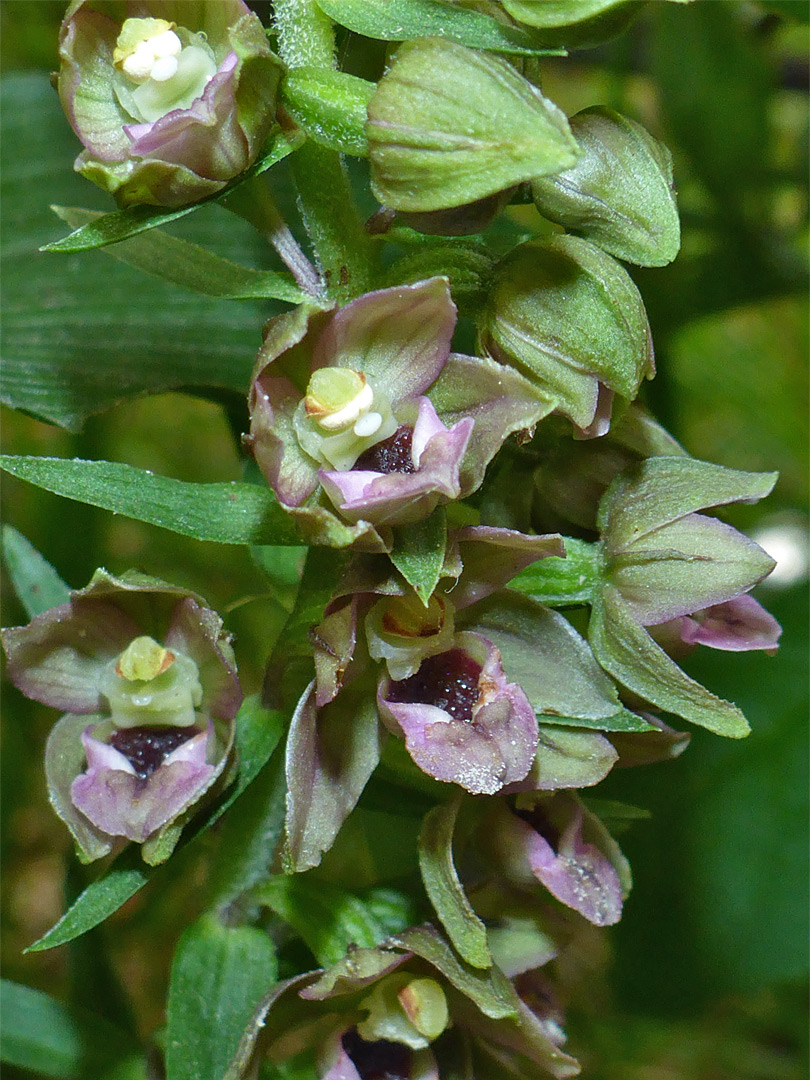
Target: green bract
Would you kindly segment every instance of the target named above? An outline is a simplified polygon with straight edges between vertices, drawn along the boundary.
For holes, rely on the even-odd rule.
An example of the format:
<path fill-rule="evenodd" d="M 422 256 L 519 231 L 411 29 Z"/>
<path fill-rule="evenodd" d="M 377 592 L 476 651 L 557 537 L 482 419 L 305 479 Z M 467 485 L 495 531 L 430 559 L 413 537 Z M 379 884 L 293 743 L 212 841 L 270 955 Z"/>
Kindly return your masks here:
<path fill-rule="evenodd" d="M 498 264 L 480 333 L 483 349 L 502 363 L 512 364 L 530 379 L 540 391 L 556 402 L 556 408 L 589 434 L 604 434 L 610 423 L 610 391 L 629 401 L 635 398 L 643 379 L 654 374 L 652 343 L 644 305 L 633 281 L 619 263 L 586 240 L 567 235 L 521 245 Z"/>
<path fill-rule="evenodd" d="M 640 125 L 607 108 L 593 107 L 579 113 L 569 121 L 581 151 L 580 159 L 573 168 L 557 175 L 535 179 L 531 185 L 534 201 L 541 214 L 586 238 L 618 258 L 644 266 L 663 266 L 675 259 L 680 245 L 680 226 L 672 183 L 672 165 L 670 152 Z"/>
<path fill-rule="evenodd" d="M 440 38 L 425 38 L 401 46 L 368 105 L 368 133 L 372 192 L 383 205 L 402 211 L 430 211 L 465 205 L 526 180 L 570 168 L 577 160 L 577 148 L 564 114 L 505 61 Z"/>

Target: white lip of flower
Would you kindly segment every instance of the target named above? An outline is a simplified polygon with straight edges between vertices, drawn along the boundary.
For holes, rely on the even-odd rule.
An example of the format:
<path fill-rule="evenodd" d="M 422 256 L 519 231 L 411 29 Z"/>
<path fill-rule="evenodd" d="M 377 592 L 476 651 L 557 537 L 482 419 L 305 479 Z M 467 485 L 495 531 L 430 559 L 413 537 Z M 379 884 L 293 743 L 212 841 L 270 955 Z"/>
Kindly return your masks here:
<path fill-rule="evenodd" d="M 122 69 L 132 80 L 140 83 L 150 78 L 158 82 L 163 82 L 173 77 L 178 69 L 178 57 L 182 49 L 181 39 L 169 28 L 150 38 L 140 42 L 133 53 L 126 57 L 122 63 Z"/>

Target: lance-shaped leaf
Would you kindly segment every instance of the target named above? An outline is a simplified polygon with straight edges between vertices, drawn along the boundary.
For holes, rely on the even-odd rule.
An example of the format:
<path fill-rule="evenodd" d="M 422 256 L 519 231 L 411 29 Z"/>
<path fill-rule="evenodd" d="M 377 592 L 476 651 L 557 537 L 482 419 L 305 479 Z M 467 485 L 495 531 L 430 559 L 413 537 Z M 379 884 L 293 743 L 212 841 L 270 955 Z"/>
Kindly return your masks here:
<path fill-rule="evenodd" d="M 627 688 L 658 707 L 718 734 L 735 738 L 745 737 L 751 729 L 740 710 L 733 704 L 717 697 L 683 672 L 635 619 L 629 607 L 615 587 L 606 585 L 600 600 L 594 604 L 589 629 L 589 640 L 594 653 L 602 667 Z"/>
<path fill-rule="evenodd" d="M 492 957 L 488 947 L 486 929 L 472 908 L 465 894 L 453 861 L 452 839 L 461 799 L 458 795 L 448 803 L 434 808 L 426 815 L 419 839 L 419 859 L 421 872 L 426 891 L 441 922 L 461 957 L 476 968 L 491 967 Z"/>
<path fill-rule="evenodd" d="M 241 482 L 217 483 L 191 483 L 157 475 L 128 465 L 104 461 L 4 455 L 0 457 L 0 468 L 45 490 L 189 536 L 218 543 L 300 545 L 301 541 L 290 518 L 267 488 Z"/>
<path fill-rule="evenodd" d="M 291 869 L 298 872 L 317 866 L 324 852 L 330 848 L 342 824 L 355 805 L 379 759 L 381 736 L 378 715 L 372 691 L 359 680 L 343 690 L 336 699 L 319 710 L 316 706 L 314 681 L 304 692 L 293 717 L 287 742 L 287 809 L 285 858 Z"/>
<path fill-rule="evenodd" d="M 174 237 L 158 229 L 152 229 L 143 235 L 133 237 L 106 249 L 108 254 L 142 271 L 153 274 L 181 287 L 209 296 L 237 300 L 274 298 L 293 304 L 303 301 L 304 295 L 289 275 L 270 270 L 259 271 L 237 264 L 191 242 Z M 55 213 L 74 228 L 101 219 L 102 213 L 85 209 L 54 206 Z"/>
<path fill-rule="evenodd" d="M 166 1080 L 219 1080 L 238 1049 L 243 1033 L 268 986 L 276 982 L 277 970 L 274 945 L 264 931 L 248 926 L 226 927 L 213 915 L 205 915 L 183 933 L 174 957 L 169 987 L 166 1044 Z"/>
<path fill-rule="evenodd" d="M 188 215 L 207 203 L 223 201 L 240 187 L 254 177 L 260 175 L 298 148 L 304 141 L 303 132 L 277 132 L 272 135 L 262 156 L 249 170 L 219 193 L 200 201 L 177 209 L 167 210 L 145 205 L 136 205 L 123 210 L 98 215 L 94 211 L 92 220 L 76 224 L 65 218 L 74 230 L 66 237 L 42 246 L 41 251 L 69 253 L 93 249 L 120 242 Z M 52 207 L 58 213 L 66 208 Z M 88 211 L 69 211 L 73 213 L 92 213 Z"/>
<path fill-rule="evenodd" d="M 406 580 L 414 589 L 422 602 L 426 605 L 439 580 L 444 562 L 447 539 L 446 514 L 443 507 L 439 507 L 424 521 L 410 525 L 402 526 L 394 530 L 394 546 L 390 554 L 391 560 Z"/>
<path fill-rule="evenodd" d="M 440 0 L 318 0 L 318 6 L 336 22 L 364 36 L 391 41 L 400 41 L 434 35 L 439 35 L 469 47 L 510 54 L 525 55 L 559 51 L 545 46 L 527 29 L 502 22 L 485 12 Z"/>
<path fill-rule="evenodd" d="M 557 401 L 557 409 L 590 435 L 604 435 L 609 427 L 611 393 L 633 401 L 644 378 L 654 375 L 651 335 L 641 295 L 625 269 L 609 255 L 580 237 L 566 235 L 519 245 L 498 266 L 481 332 L 482 343 L 487 352 L 503 363 L 511 364 L 528 377 L 542 394 Z"/>
<path fill-rule="evenodd" d="M 70 590 L 54 569 L 22 534 L 8 524 L 2 527 L 2 545 L 3 557 L 16 593 L 29 616 L 33 617 L 51 608 L 56 607 L 68 601 Z"/>
<path fill-rule="evenodd" d="M 477 52 L 436 36 L 403 45 L 380 82 L 368 108 L 369 118 L 367 129 L 370 150 L 372 191 L 381 204 L 402 211 L 430 211 L 468 204 L 536 176 L 560 171 L 574 164 L 578 151 L 564 114 L 504 60 Z"/>

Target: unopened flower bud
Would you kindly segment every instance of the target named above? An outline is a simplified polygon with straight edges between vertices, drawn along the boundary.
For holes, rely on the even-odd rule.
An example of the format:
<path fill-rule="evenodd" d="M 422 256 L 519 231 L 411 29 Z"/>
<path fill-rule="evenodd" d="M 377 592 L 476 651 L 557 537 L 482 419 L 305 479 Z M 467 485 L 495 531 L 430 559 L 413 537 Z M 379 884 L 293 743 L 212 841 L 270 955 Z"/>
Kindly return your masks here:
<path fill-rule="evenodd" d="M 581 152 L 579 160 L 572 168 L 553 176 L 535 178 L 532 184 L 533 200 L 543 216 L 584 237 L 618 258 L 644 266 L 664 266 L 676 257 L 680 244 L 680 225 L 672 183 L 672 160 L 668 149 L 654 138 L 639 124 L 607 108 L 593 107 L 579 113 L 569 120 Z"/>
<path fill-rule="evenodd" d="M 561 171 L 576 163 L 577 149 L 564 113 L 503 59 L 474 51 L 444 38 L 421 38 L 401 46 L 368 105 L 368 132 L 372 190 L 381 204 L 399 211 L 423 212 L 462 206 L 504 190 L 533 177 Z"/>
<path fill-rule="evenodd" d="M 623 267 L 607 254 L 583 239 L 567 235 L 520 245 L 505 257 L 496 269 L 490 300 L 481 330 L 482 347 L 498 361 L 512 365 L 531 380 L 542 393 L 556 402 L 556 409 L 589 435 L 605 434 L 609 426 L 611 393 L 633 401 L 643 379 L 654 374 L 651 336 L 644 306 L 637 288 Z"/>

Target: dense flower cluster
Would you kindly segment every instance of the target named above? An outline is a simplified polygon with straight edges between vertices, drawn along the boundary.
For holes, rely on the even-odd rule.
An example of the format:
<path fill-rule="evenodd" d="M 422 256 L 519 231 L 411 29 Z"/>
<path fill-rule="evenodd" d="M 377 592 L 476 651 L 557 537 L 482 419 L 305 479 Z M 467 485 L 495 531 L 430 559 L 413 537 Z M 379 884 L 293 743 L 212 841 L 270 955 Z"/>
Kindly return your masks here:
<path fill-rule="evenodd" d="M 267 666 L 264 697 L 286 716 L 284 851 L 250 855 L 249 881 L 226 917 L 258 924 L 262 904 L 289 920 L 322 967 L 269 987 L 228 1076 L 248 1075 L 252 1053 L 278 1064 L 308 1050 L 320 1080 L 573 1077 L 579 1065 L 562 1047 L 567 953 L 619 918 L 631 886 L 630 867 L 610 831 L 614 813 L 588 794 L 614 768 L 674 758 L 689 741 L 657 715 L 659 711 L 735 738 L 748 732 L 744 716 L 686 675 L 677 662 L 691 647 L 774 651 L 781 629 L 749 593 L 774 567 L 768 554 L 708 509 L 764 498 L 776 477 L 722 468 L 690 457 L 635 400 L 656 369 L 643 299 L 621 261 L 660 267 L 676 257 L 680 236 L 669 152 L 636 122 L 596 106 L 567 119 L 516 60 L 426 34 L 398 47 L 377 85 L 362 91 L 332 70 L 321 80 L 323 115 L 306 133 L 328 146 L 341 101 L 365 101 L 360 134 L 382 218 L 412 253 L 400 263 L 367 262 L 370 286 L 355 290 L 346 265 L 339 294 L 325 269 L 300 305 L 268 319 L 249 387 L 250 430 L 243 440 L 268 501 L 310 551 L 292 613 Z M 27 696 L 63 711 L 45 749 L 50 798 L 86 862 L 137 843 L 149 864 L 168 859 L 184 825 L 238 773 L 233 734 L 242 697 L 231 647 L 218 616 L 184 589 L 132 573 L 119 578 L 101 571 L 67 602 L 3 633 L 10 677 Z M 75 167 L 115 195 L 120 205 L 184 206 L 220 191 L 253 164 L 275 122 L 284 64 L 271 52 L 263 26 L 241 0 L 136 4 L 73 0 L 62 27 L 59 94 L 84 149 Z M 335 853 L 357 820 L 376 811 L 375 799 L 421 816 L 409 895 L 388 923 L 374 911 L 336 946 L 311 932 L 296 888 L 334 888 L 375 862 L 361 843 L 337 873 Z M 627 15 L 619 2 L 546 4 L 473 5 L 502 33 L 519 30 L 544 44 L 595 39 Z M 445 237 L 483 230 L 514 196 L 554 224 L 531 238 L 455 247 Z M 277 3 L 281 44 L 289 10 Z M 326 547 L 333 557 L 315 565 L 312 551 Z"/>

